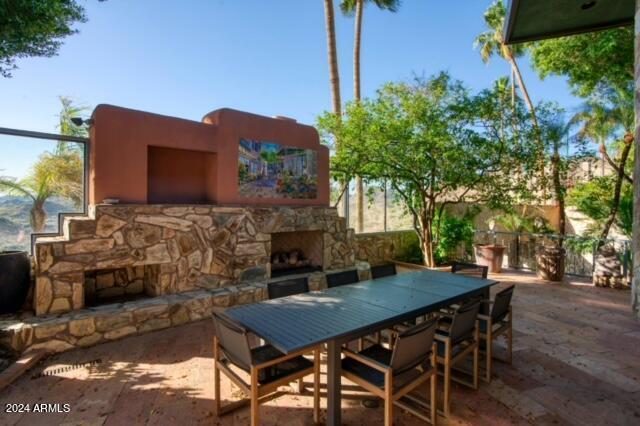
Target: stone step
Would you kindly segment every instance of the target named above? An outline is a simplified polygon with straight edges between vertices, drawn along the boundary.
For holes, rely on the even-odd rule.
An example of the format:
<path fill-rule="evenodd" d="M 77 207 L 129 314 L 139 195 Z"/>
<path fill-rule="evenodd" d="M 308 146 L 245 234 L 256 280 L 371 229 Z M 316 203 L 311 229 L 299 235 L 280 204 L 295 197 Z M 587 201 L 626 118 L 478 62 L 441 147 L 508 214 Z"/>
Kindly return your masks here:
<path fill-rule="evenodd" d="M 96 229 L 96 220 L 89 216 L 73 216 L 69 217 L 65 217 L 63 221 L 63 225 L 60 233 L 64 236 L 66 241 L 74 241 L 87 238 L 91 238 L 94 236 Z"/>

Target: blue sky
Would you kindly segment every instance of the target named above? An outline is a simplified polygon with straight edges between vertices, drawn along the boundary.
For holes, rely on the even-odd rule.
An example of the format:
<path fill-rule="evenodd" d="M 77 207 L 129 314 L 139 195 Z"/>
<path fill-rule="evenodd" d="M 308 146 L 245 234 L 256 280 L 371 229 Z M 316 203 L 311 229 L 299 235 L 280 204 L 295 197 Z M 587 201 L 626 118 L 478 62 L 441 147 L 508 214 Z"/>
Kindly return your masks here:
<path fill-rule="evenodd" d="M 58 96 L 66 95 L 87 106 L 107 103 L 195 120 L 216 108 L 229 107 L 265 115 L 285 115 L 313 125 L 317 115 L 331 106 L 322 0 L 209 0 L 177 2 L 173 0 L 109 0 L 104 2 L 80 1 L 87 9 L 88 22 L 78 26 L 80 33 L 67 38 L 57 57 L 21 59 L 12 79 L 0 78 L 0 126 L 54 132 L 59 105 Z M 398 13 L 381 12 L 369 5 L 364 12 L 362 62 L 363 96 L 370 96 L 384 82 L 410 79 L 414 73 L 428 75 L 445 69 L 474 89 L 486 88 L 495 78 L 508 74 L 508 65 L 498 58 L 485 66 L 473 46 L 474 37 L 484 29 L 482 14 L 492 0 L 468 0 L 448 1 L 404 0 Z M 563 78 L 550 78 L 541 82 L 523 57 L 521 67 L 534 101 L 553 100 L 570 110 L 580 103 L 572 96 Z M 337 33 L 343 102 L 353 98 L 352 73 L 353 19 L 344 17 L 337 11 Z M 4 136 L 0 141 L 4 153 L 0 158 L 0 174 L 19 173 L 32 158 L 32 146 L 9 147 Z"/>

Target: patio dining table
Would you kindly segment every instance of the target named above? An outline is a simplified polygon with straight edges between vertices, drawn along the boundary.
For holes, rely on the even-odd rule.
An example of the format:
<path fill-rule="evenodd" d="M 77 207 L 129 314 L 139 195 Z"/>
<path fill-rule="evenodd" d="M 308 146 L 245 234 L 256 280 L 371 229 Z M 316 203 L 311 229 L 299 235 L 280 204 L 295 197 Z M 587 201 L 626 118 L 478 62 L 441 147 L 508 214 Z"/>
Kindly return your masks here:
<path fill-rule="evenodd" d="M 428 270 L 403 274 L 312 292 L 228 308 L 225 314 L 282 352 L 287 354 L 322 344 L 327 344 L 327 425 L 337 425 L 341 424 L 341 348 L 342 344 L 461 301 L 467 298 L 480 295 L 488 298 L 490 287 L 499 282 L 492 280 L 475 278 L 443 272 Z"/>

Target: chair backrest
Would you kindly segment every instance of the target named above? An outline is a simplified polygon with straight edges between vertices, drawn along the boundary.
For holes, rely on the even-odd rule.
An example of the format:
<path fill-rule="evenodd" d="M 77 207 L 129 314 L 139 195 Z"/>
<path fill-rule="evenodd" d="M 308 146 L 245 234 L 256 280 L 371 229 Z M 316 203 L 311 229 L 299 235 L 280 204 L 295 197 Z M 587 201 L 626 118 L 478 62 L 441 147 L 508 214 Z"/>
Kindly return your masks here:
<path fill-rule="evenodd" d="M 373 279 L 381 278 L 383 277 L 397 275 L 396 266 L 393 262 L 389 264 L 380 265 L 371 267 L 371 274 Z"/>
<path fill-rule="evenodd" d="M 309 291 L 308 280 L 305 276 L 305 278 L 300 278 L 277 282 L 268 283 L 268 295 L 269 299 L 274 299 L 307 292 Z"/>
<path fill-rule="evenodd" d="M 327 286 L 330 288 L 345 285 L 356 283 L 359 281 L 358 273 L 356 269 L 331 274 L 327 274 L 326 278 L 327 280 Z"/>
<path fill-rule="evenodd" d="M 512 298 L 513 293 L 515 286 L 511 285 L 496 294 L 491 312 L 491 317 L 494 322 L 501 321 L 508 313 Z"/>
<path fill-rule="evenodd" d="M 222 314 L 218 313 L 213 313 L 213 319 L 215 331 L 220 346 L 226 358 L 232 363 L 243 369 L 248 371 L 252 363 L 251 351 L 248 338 L 248 331 Z"/>
<path fill-rule="evenodd" d="M 482 298 L 474 298 L 463 304 L 455 311 L 449 331 L 449 336 L 454 344 L 468 339 L 472 337 L 480 307 L 482 302 Z"/>
<path fill-rule="evenodd" d="M 393 349 L 390 364 L 395 373 L 400 373 L 416 367 L 426 361 L 432 349 L 433 340 L 437 325 L 436 319 L 432 319 L 418 324 L 399 334 Z"/>
<path fill-rule="evenodd" d="M 488 275 L 488 267 L 486 266 L 469 263 L 454 262 L 452 265 L 451 272 L 454 273 L 467 276 L 486 279 Z"/>

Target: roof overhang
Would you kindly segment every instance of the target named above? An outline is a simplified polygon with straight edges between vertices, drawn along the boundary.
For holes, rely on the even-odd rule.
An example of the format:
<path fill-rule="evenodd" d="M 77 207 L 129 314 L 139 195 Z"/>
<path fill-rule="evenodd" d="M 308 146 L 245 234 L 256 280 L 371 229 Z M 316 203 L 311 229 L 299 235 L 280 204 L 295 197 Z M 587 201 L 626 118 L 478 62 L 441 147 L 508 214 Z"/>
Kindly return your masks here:
<path fill-rule="evenodd" d="M 503 36 L 506 43 L 510 44 L 533 41 L 607 29 L 632 24 L 634 20 L 635 8 L 635 0 L 508 0 L 508 5 Z"/>

